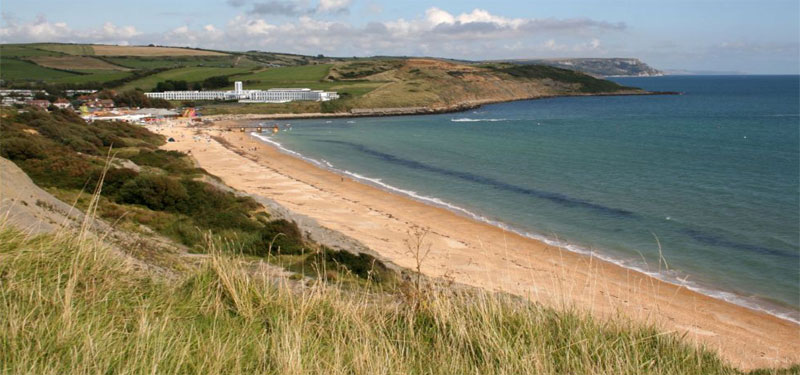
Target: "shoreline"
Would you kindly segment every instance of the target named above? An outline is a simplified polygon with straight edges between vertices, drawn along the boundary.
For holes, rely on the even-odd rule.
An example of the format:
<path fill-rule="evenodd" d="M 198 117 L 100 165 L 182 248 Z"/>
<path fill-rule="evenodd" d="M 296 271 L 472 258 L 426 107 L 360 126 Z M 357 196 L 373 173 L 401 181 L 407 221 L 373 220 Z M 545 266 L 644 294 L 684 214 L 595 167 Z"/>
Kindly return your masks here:
<path fill-rule="evenodd" d="M 401 246 L 407 229 L 414 224 L 432 229 L 432 267 L 423 266 L 424 274 L 490 290 L 512 293 L 552 307 L 577 308 L 604 317 L 623 315 L 647 324 L 656 324 L 662 329 L 685 334 L 691 340 L 717 349 L 726 360 L 742 368 L 788 365 L 800 361 L 800 344 L 796 343 L 800 326 L 775 316 L 717 299 L 589 255 L 582 255 L 428 204 L 350 179 L 268 146 L 246 134 L 190 128 L 168 128 L 161 131 L 177 138 L 178 142 L 167 144 L 166 148 L 190 151 L 201 166 L 234 188 L 273 199 L 289 209 L 317 220 L 321 225 L 358 240 L 385 259 L 406 268 L 414 268 Z M 227 147 L 216 140 L 201 142 L 191 140 L 197 130 L 206 136 L 214 136 L 228 143 Z"/>
<path fill-rule="evenodd" d="M 284 147 L 280 143 L 270 140 L 268 136 L 252 133 L 248 134 L 276 148 L 281 152 L 290 156 L 296 157 L 313 164 L 317 167 L 330 171 L 346 178 L 353 178 L 364 184 L 372 186 L 392 194 L 398 194 L 422 203 L 447 210 L 466 218 L 484 223 L 548 245 L 558 247 L 583 256 L 590 256 L 645 275 L 679 287 L 683 287 L 706 296 L 727 302 L 756 311 L 765 313 L 794 324 L 800 325 L 800 317 L 797 310 L 781 305 L 779 301 L 747 299 L 745 295 L 710 285 L 704 285 L 689 281 L 682 283 L 680 277 L 669 278 L 666 274 L 646 269 L 648 264 L 625 264 L 626 262 L 589 249 L 573 245 L 567 241 L 549 238 L 540 233 L 531 233 L 517 228 L 500 220 L 493 220 L 436 197 L 425 196 L 384 183 L 378 179 L 339 169 Z M 774 311 L 783 309 L 787 312 Z"/>
<path fill-rule="evenodd" d="M 480 100 L 464 102 L 444 107 L 410 107 L 388 108 L 353 109 L 349 112 L 317 113 L 293 113 L 259 114 L 255 113 L 247 114 L 217 114 L 203 117 L 215 122 L 222 121 L 261 120 L 308 119 L 337 118 L 385 117 L 390 116 L 409 116 L 454 113 L 464 112 L 479 108 L 485 105 L 532 100 L 538 100 L 568 97 L 628 96 L 678 95 L 683 95 L 683 92 L 665 91 L 648 91 L 634 92 L 627 91 L 615 93 L 584 93 L 534 96 L 535 97 L 488 100 Z"/>

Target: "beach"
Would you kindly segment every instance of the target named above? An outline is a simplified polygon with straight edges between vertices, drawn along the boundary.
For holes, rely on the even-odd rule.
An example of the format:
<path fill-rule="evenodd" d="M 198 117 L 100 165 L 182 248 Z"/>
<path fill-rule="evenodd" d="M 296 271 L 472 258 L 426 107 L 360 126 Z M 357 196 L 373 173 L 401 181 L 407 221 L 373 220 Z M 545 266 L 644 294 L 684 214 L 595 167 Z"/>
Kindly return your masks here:
<path fill-rule="evenodd" d="M 271 199 L 292 211 L 313 219 L 323 226 L 359 241 L 387 261 L 404 268 L 414 269 L 418 266 L 406 242 L 416 227 L 431 231 L 426 239 L 431 251 L 419 267 L 425 275 L 462 284 L 517 295 L 546 306 L 584 311 L 603 318 L 628 317 L 636 321 L 657 325 L 663 332 L 671 332 L 718 351 L 725 360 L 743 369 L 783 366 L 800 362 L 800 326 L 768 314 L 709 297 L 690 290 L 590 256 L 578 254 L 531 239 L 441 208 L 355 181 L 278 150 L 244 133 L 190 128 L 176 124 L 150 128 L 177 141 L 165 144 L 165 149 L 189 152 L 200 166 L 235 189 Z M 215 127 L 232 126 L 234 122 L 219 122 Z"/>

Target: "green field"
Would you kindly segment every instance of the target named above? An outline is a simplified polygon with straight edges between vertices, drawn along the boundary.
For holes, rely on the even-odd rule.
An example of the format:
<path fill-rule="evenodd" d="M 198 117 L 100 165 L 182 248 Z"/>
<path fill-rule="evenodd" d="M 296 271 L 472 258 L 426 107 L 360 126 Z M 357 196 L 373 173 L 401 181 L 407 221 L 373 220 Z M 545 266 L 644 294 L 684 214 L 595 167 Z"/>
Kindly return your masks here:
<path fill-rule="evenodd" d="M 36 81 L 50 81 L 70 77 L 80 77 L 80 75 L 52 69 L 42 67 L 26 61 L 6 58 L 0 59 L 0 79 L 7 80 Z"/>
<path fill-rule="evenodd" d="M 81 70 L 80 72 L 90 74 L 80 75 L 75 75 L 67 77 L 64 77 L 53 80 L 53 83 L 68 83 L 72 84 L 93 83 L 102 83 L 122 79 L 131 75 L 131 72 L 100 70 L 95 71 L 87 70 Z"/>
<path fill-rule="evenodd" d="M 263 83 L 298 82 L 313 82 L 322 80 L 326 77 L 332 65 L 330 64 L 322 64 L 318 65 L 309 65 L 289 67 L 271 68 L 250 74 L 233 76 L 232 79 L 246 81 L 259 81 Z"/>
<path fill-rule="evenodd" d="M 52 51 L 42 50 L 34 47 L 36 46 L 34 45 L 14 44 L 4 44 L 0 46 L 0 58 L 15 57 L 49 56 L 60 56 L 64 54 Z"/>
<path fill-rule="evenodd" d="M 117 90 L 124 91 L 138 88 L 145 91 L 152 90 L 160 82 L 168 80 L 184 80 L 190 82 L 198 82 L 210 77 L 217 76 L 239 74 L 245 73 L 249 71 L 248 69 L 240 68 L 195 67 L 187 67 L 174 69 L 148 76 L 140 79 L 128 82 Z"/>
<path fill-rule="evenodd" d="M 149 57 L 127 56 L 123 57 L 106 57 L 102 59 L 114 64 L 136 69 L 174 68 L 177 67 L 212 67 L 229 68 L 233 67 L 244 68 L 252 68 L 261 66 L 251 60 L 237 56 L 186 56 L 164 57 Z"/>

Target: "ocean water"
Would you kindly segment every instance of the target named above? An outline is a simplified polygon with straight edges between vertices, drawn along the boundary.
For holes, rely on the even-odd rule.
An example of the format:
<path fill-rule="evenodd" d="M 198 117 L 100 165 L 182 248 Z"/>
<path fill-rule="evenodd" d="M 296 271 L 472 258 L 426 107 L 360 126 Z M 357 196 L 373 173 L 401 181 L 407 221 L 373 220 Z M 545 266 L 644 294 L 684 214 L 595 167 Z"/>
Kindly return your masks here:
<path fill-rule="evenodd" d="M 501 226 L 581 252 L 587 252 L 724 299 L 800 322 L 800 133 L 800 76 L 678 76 L 644 78 L 616 78 L 620 83 L 652 90 L 680 91 L 684 95 L 556 98 L 489 105 L 470 112 L 421 116 L 291 121 L 291 129 L 266 138 L 336 171 Z M 668 266 L 659 262 L 659 249 Z"/>

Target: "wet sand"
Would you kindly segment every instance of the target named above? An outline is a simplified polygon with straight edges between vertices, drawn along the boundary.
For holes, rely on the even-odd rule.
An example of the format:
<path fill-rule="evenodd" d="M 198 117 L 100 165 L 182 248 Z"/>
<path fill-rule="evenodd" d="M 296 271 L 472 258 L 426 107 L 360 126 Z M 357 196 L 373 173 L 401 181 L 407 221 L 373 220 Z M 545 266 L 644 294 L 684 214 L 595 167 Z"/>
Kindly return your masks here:
<path fill-rule="evenodd" d="M 442 208 L 432 206 L 349 179 L 282 152 L 243 133 L 192 129 L 175 126 L 152 129 L 178 140 L 167 144 L 163 148 L 190 152 L 203 169 L 223 179 L 232 188 L 272 199 L 290 210 L 314 219 L 321 225 L 358 240 L 385 259 L 404 268 L 416 268 L 416 263 L 406 244 L 413 227 L 425 228 L 431 231 L 426 238 L 432 249 L 420 268 L 426 275 L 486 289 L 511 293 L 554 308 L 575 308 L 603 317 L 625 316 L 640 322 L 656 324 L 661 330 L 678 334 L 718 351 L 725 360 L 742 369 L 785 366 L 800 362 L 800 325 L 770 315 L 706 296 L 614 264 L 545 244 L 457 214 Z M 223 139 L 225 144 L 215 141 L 211 136 Z"/>

